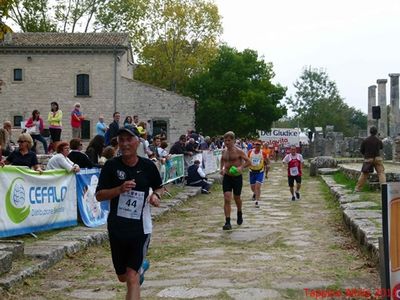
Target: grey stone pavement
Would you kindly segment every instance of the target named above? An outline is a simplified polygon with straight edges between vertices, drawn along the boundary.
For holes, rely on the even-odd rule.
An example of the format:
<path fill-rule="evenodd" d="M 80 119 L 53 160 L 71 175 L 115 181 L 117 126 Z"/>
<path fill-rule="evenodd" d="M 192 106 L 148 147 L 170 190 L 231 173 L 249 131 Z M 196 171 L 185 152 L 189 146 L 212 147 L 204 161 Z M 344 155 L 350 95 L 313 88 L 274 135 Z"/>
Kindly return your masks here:
<path fill-rule="evenodd" d="M 164 208 L 152 212 L 157 215 L 149 253 L 151 265 L 142 288 L 142 299 L 312 299 L 307 293 L 313 290 L 332 290 L 336 292 L 334 299 L 345 299 L 345 289 L 374 291 L 380 287 L 378 272 L 372 260 L 360 251 L 357 243 L 343 225 L 341 213 L 336 208 L 333 200 L 325 200 L 330 191 L 319 178 L 304 176 L 300 200 L 291 202 L 287 182 L 286 171 L 279 163 L 274 163 L 268 179 L 264 183 L 260 207 L 256 208 L 251 198 L 251 192 L 246 177 L 242 193 L 244 222 L 241 226 L 236 225 L 236 207 L 232 205 L 232 217 L 233 231 L 223 231 L 223 198 L 220 185 L 216 185 L 210 195 L 200 195 L 186 201 L 188 194 L 196 195 L 198 190 L 191 190 L 164 204 Z M 76 278 L 84 269 L 73 270 L 73 266 L 83 264 L 78 254 L 69 262 L 62 261 L 40 276 L 35 276 L 34 286 L 40 286 L 39 291 L 32 287 L 35 297 L 28 291 L 22 293 L 24 299 L 123 299 L 124 286 L 118 283 L 112 269 L 109 250 L 96 246 L 105 236 L 104 228 L 92 229 L 78 227 L 60 232 L 58 238 L 64 237 L 61 244 L 65 245 L 67 236 L 71 236 L 71 246 L 79 240 L 90 240 L 93 234 L 100 235 L 91 242 L 95 247 L 83 256 L 84 261 L 92 253 L 91 260 L 99 265 L 100 273 Z M 37 253 L 46 253 L 45 249 L 55 248 L 55 241 L 47 243 L 36 249 Z M 15 290 L 10 290 L 9 299 L 17 299 Z M 9 278 L 1 277 L 0 285 L 5 286 Z M 347 194 L 337 186 L 342 198 Z M 328 183 L 331 177 L 325 176 Z M 37 246 L 31 245 L 30 251 Z M 167 214 L 160 214 L 171 209 Z"/>

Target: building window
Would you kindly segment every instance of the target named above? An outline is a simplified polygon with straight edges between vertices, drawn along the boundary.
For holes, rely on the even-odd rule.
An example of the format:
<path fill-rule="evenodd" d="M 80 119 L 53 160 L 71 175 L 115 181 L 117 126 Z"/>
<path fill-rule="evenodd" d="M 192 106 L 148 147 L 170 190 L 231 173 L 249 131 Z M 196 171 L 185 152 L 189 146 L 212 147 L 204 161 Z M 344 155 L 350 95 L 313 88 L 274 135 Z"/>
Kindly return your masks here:
<path fill-rule="evenodd" d="M 13 81 L 23 81 L 23 70 L 19 68 L 15 68 L 13 71 Z"/>
<path fill-rule="evenodd" d="M 14 115 L 13 118 L 13 126 L 16 127 L 21 127 L 21 123 L 23 120 L 23 116 L 19 115 Z"/>
<path fill-rule="evenodd" d="M 87 74 L 80 74 L 75 78 L 77 78 L 76 85 L 77 89 L 76 94 L 78 96 L 89 96 L 89 83 L 90 85 L 89 79 L 89 75 Z"/>
<path fill-rule="evenodd" d="M 158 135 L 159 135 L 163 136 L 168 137 L 168 125 L 166 120 L 153 120 L 152 124 L 153 128 L 153 136 Z"/>

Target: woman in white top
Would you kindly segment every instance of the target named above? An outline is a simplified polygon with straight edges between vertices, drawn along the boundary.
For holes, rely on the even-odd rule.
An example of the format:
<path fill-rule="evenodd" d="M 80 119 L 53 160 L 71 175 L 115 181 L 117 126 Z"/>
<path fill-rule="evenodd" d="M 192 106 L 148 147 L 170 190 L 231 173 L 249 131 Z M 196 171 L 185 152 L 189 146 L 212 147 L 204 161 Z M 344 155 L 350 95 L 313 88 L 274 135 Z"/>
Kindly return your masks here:
<path fill-rule="evenodd" d="M 48 170 L 57 169 L 64 169 L 68 171 L 68 172 L 72 172 L 76 173 L 80 171 L 80 167 L 76 164 L 73 163 L 68 157 L 68 155 L 70 151 L 69 143 L 65 142 L 61 142 L 57 145 L 56 150 L 57 154 L 53 155 L 48 162 L 46 169 Z"/>

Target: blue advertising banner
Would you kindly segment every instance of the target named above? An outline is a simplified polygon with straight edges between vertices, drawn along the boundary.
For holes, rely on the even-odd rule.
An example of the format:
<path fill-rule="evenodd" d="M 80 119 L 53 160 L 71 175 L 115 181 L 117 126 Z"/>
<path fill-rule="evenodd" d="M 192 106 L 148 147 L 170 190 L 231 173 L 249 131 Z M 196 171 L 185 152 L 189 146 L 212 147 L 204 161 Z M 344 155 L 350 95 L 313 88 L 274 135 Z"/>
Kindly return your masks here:
<path fill-rule="evenodd" d="M 78 202 L 78 206 L 81 218 L 84 224 L 89 227 L 96 227 L 102 225 L 106 223 L 109 211 L 109 201 L 104 201 L 98 202 L 95 196 L 95 193 L 100 173 L 100 169 L 81 169 L 81 171 L 76 174 L 76 193 Z"/>

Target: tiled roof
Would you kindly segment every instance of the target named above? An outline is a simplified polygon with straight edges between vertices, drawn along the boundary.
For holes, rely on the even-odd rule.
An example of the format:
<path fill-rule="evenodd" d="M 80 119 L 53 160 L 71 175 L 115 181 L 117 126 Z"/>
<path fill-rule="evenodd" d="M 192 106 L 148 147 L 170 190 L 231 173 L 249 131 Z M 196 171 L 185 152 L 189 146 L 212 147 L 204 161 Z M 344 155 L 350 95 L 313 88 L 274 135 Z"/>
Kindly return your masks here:
<path fill-rule="evenodd" d="M 6 35 L 4 41 L 0 42 L 0 47 L 53 47 L 60 48 L 65 47 L 72 48 L 70 47 L 83 48 L 91 47 L 112 48 L 114 47 L 119 48 L 127 48 L 129 45 L 128 34 L 124 33 L 61 33 L 41 32 L 33 33 L 12 33 L 11 37 Z"/>

